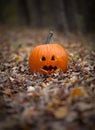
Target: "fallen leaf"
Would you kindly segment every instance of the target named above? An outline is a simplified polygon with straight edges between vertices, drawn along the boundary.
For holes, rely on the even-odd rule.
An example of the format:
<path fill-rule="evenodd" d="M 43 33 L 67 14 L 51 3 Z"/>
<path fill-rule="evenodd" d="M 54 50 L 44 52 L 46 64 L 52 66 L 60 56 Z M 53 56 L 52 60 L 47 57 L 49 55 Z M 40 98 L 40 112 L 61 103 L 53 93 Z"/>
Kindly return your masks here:
<path fill-rule="evenodd" d="M 72 98 L 74 96 L 83 96 L 84 95 L 84 91 L 83 93 L 82 89 L 76 88 L 72 90 L 71 94 Z"/>
<path fill-rule="evenodd" d="M 13 93 L 14 92 L 10 89 L 6 89 L 2 92 L 5 94 L 11 96 Z"/>
<path fill-rule="evenodd" d="M 12 54 L 9 59 L 9 61 L 19 62 L 23 60 L 22 57 L 16 54 Z"/>
<path fill-rule="evenodd" d="M 52 99 L 52 101 L 46 106 L 46 110 L 49 111 L 54 111 L 55 108 L 59 106 L 62 106 L 63 105 L 61 101 L 56 99 Z"/>
<path fill-rule="evenodd" d="M 42 82 L 41 86 L 43 87 L 47 87 L 49 84 L 50 83 L 46 83 Z"/>
<path fill-rule="evenodd" d="M 31 108 L 27 108 L 23 111 L 22 116 L 24 119 L 30 119 L 32 116 L 36 116 L 37 115 L 39 111 L 35 109 Z"/>
<path fill-rule="evenodd" d="M 74 100 L 77 96 L 78 98 L 84 96 L 85 94 L 84 90 L 81 88 L 74 88 L 71 92 L 67 100 L 70 104 L 73 100 L 73 98 Z"/>
<path fill-rule="evenodd" d="M 61 107 L 57 109 L 58 110 L 53 111 L 54 116 L 59 119 L 63 118 L 67 116 L 69 112 L 67 108 L 68 107 Z"/>

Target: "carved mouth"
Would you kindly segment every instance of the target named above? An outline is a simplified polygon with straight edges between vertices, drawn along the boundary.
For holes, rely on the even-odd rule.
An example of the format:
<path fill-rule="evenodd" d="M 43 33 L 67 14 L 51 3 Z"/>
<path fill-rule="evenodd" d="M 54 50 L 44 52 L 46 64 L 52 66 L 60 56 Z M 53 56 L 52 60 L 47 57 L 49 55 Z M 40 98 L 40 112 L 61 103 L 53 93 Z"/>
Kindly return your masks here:
<path fill-rule="evenodd" d="M 53 65 L 48 66 L 46 65 L 42 67 L 43 70 L 48 71 L 55 71 L 59 68 L 56 66 L 51 66 Z"/>

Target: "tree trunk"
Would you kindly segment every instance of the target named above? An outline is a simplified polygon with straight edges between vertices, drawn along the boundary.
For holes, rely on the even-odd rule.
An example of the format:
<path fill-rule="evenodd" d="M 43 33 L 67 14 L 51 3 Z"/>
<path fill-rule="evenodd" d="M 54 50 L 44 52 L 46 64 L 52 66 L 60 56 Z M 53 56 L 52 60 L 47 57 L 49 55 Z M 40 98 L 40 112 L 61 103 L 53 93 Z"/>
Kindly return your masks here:
<path fill-rule="evenodd" d="M 70 31 L 75 32 L 77 32 L 79 28 L 78 23 L 77 17 L 78 15 L 77 10 L 76 1 L 74 0 L 63 0 L 66 14 L 67 17 L 70 30 Z"/>
<path fill-rule="evenodd" d="M 27 1 L 25 0 L 18 0 L 18 8 L 19 16 L 19 20 L 20 24 L 25 24 L 29 25 L 30 23 L 29 9 L 28 8 Z"/>
<path fill-rule="evenodd" d="M 63 32 L 68 33 L 69 31 L 68 23 L 67 20 L 64 8 L 64 4 L 62 0 L 57 1 L 57 2 L 54 0 L 53 1 L 54 7 L 53 5 L 54 13 L 55 24 L 56 28 L 60 31 L 65 31 Z"/>

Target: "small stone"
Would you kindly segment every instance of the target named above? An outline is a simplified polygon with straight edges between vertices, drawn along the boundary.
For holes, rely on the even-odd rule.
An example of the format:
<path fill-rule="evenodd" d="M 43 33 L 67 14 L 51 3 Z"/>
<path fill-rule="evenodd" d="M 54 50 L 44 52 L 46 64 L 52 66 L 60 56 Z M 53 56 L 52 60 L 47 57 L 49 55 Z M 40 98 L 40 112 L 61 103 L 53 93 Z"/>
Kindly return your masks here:
<path fill-rule="evenodd" d="M 34 92 L 35 90 L 35 88 L 31 86 L 30 85 L 27 89 L 27 92 Z"/>
<path fill-rule="evenodd" d="M 11 82 L 15 81 L 13 80 L 15 79 L 11 77 L 9 78 Z"/>

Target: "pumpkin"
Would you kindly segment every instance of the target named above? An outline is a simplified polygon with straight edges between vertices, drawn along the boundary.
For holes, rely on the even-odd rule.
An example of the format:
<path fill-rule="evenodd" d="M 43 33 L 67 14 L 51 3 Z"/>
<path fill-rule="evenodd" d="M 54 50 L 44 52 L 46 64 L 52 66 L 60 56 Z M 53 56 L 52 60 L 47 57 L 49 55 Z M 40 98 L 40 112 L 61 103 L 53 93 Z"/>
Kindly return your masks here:
<path fill-rule="evenodd" d="M 68 64 L 68 58 L 65 50 L 61 45 L 57 44 L 56 43 L 52 44 L 49 43 L 50 39 L 53 34 L 53 33 L 50 32 L 46 40 L 46 44 L 39 45 L 34 48 L 31 52 L 29 58 L 29 64 L 30 70 L 32 73 L 39 72 L 46 74 L 48 74 L 56 72 L 61 71 L 65 72 L 67 68 Z"/>

